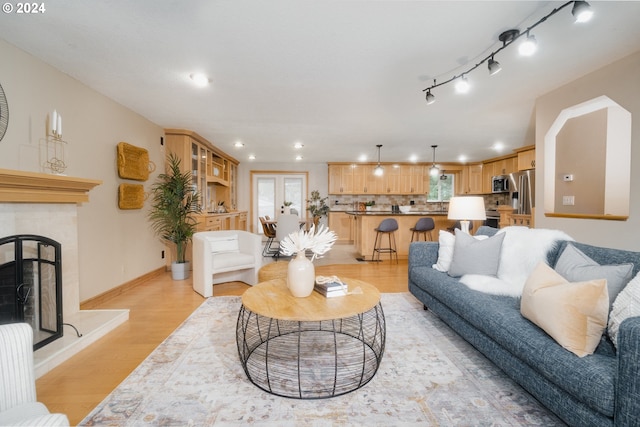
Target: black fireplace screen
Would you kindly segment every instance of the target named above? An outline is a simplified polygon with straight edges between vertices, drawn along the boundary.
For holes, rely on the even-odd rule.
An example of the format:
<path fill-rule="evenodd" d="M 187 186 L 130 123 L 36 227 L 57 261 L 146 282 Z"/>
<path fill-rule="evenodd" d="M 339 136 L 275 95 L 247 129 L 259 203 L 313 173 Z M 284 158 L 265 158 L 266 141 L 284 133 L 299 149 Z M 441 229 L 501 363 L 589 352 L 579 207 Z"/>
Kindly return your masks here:
<path fill-rule="evenodd" d="M 16 235 L 0 239 L 0 324 L 23 322 L 29 323 L 34 331 L 34 350 L 39 348 L 62 336 L 62 290 L 61 247 L 60 243 L 45 237 L 33 235 Z"/>

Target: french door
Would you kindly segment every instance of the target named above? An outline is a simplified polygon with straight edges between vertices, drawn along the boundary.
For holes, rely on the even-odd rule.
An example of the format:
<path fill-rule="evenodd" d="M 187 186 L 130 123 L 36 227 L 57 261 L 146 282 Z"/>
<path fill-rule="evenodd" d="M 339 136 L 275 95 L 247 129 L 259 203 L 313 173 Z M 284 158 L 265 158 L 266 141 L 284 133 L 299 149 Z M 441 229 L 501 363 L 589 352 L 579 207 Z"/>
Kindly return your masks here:
<path fill-rule="evenodd" d="M 285 202 L 291 203 L 290 207 L 292 212 L 296 212 L 301 218 L 305 218 L 307 214 L 306 210 L 307 178 L 307 173 L 293 172 L 252 172 L 252 214 L 253 230 L 262 233 L 262 227 L 258 218 L 268 216 L 274 220 L 283 210 Z"/>

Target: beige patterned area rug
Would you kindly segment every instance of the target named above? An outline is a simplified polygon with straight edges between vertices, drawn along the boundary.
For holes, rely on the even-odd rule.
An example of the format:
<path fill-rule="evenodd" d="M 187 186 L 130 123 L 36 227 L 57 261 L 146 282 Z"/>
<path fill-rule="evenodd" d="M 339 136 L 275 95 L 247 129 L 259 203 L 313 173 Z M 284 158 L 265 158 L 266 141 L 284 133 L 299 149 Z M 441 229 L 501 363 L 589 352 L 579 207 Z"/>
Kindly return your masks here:
<path fill-rule="evenodd" d="M 249 382 L 240 364 L 235 337 L 236 320 L 241 303 L 239 297 L 216 297 L 208 299 L 96 408 L 82 421 L 81 425 L 139 426 L 150 425 L 174 426 L 241 425 L 284 426 L 399 426 L 408 425 L 443 426 L 546 426 L 563 425 L 558 419 L 432 314 L 422 309 L 422 305 L 409 293 L 381 295 L 387 328 L 386 348 L 379 370 L 373 379 L 360 389 L 342 396 L 317 400 L 301 400 L 278 397 L 263 391 Z"/>

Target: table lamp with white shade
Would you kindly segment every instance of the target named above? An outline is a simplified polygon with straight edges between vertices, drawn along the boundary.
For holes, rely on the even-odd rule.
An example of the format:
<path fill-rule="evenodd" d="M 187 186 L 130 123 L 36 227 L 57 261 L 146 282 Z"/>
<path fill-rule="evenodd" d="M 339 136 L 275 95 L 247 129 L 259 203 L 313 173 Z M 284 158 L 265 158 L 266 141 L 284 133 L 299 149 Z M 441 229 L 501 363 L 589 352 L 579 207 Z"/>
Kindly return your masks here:
<path fill-rule="evenodd" d="M 449 202 L 448 219 L 455 220 L 460 220 L 461 230 L 469 235 L 469 228 L 470 220 L 486 220 L 486 214 L 483 197 L 477 196 L 460 196 L 450 198 Z"/>

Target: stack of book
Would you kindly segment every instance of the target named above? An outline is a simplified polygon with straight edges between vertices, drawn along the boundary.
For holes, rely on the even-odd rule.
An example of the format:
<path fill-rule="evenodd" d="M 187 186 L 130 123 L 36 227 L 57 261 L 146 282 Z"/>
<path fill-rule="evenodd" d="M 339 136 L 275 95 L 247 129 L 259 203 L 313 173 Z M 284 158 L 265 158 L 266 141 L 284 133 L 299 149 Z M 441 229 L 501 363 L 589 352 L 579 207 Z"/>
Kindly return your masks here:
<path fill-rule="evenodd" d="M 314 288 L 316 292 L 317 292 L 328 298 L 347 295 L 347 285 L 339 282 L 329 282 L 325 283 L 316 281 Z"/>

